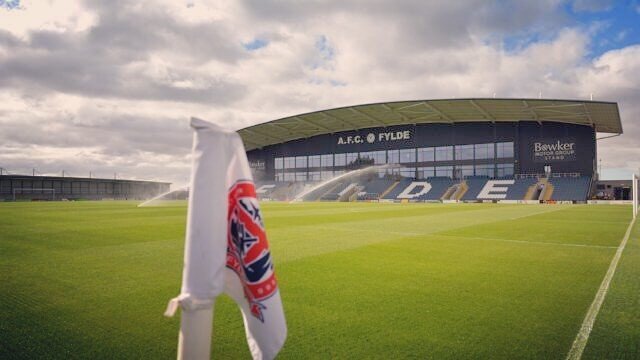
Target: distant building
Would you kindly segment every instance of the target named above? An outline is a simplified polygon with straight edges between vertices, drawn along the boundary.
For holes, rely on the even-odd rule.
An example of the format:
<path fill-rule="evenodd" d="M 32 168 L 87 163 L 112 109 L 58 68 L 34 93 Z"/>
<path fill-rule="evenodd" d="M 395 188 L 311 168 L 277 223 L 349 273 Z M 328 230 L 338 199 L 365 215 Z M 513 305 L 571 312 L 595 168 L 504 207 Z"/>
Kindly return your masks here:
<path fill-rule="evenodd" d="M 595 192 L 592 196 L 596 199 L 613 200 L 631 200 L 632 192 L 632 180 L 602 180 L 597 182 Z"/>
<path fill-rule="evenodd" d="M 0 175 L 0 201 L 25 200 L 101 200 L 105 199 L 128 200 L 141 200 L 148 199 L 170 190 L 170 183 L 162 182 L 110 179 L 70 177 L 40 176 L 11 175 Z"/>

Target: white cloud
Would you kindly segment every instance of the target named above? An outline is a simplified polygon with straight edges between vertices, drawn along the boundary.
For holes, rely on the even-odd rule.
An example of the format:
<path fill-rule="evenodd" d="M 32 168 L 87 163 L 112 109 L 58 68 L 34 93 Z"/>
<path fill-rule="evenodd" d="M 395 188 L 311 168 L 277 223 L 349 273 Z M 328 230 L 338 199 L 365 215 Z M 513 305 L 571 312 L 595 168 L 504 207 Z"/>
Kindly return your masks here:
<path fill-rule="evenodd" d="M 77 32 L 86 30 L 96 23 L 97 19 L 94 13 L 90 11 L 80 2 L 72 0 L 54 0 L 48 1 L 26 0 L 20 0 L 20 8 L 12 9 L 6 9 L 0 8 L 0 27 L 21 38 L 28 36 L 28 32 L 35 30 L 45 30 L 59 32 Z"/>
<path fill-rule="evenodd" d="M 540 90 L 546 98 L 588 98 L 592 92 L 596 99 L 619 101 L 626 134 L 600 143 L 599 149 L 605 167 L 637 168 L 640 129 L 634 120 L 640 118 L 640 52 L 636 46 L 610 51 L 593 60 L 588 57 L 595 24 L 573 25 L 562 14 L 560 1 L 443 2 L 405 1 L 400 5 L 382 1 L 275 2 L 200 1 L 132 3 L 92 1 L 84 3 L 22 2 L 22 9 L 0 12 L 0 166 L 22 168 L 38 167 L 54 173 L 64 169 L 85 173 L 100 166 L 107 173 L 117 172 L 138 178 L 153 178 L 183 182 L 188 175 L 189 131 L 186 121 L 192 114 L 235 129 L 288 115 L 344 105 L 392 100 L 480 96 L 537 97 Z M 266 45 L 250 52 L 242 46 L 260 38 Z"/>

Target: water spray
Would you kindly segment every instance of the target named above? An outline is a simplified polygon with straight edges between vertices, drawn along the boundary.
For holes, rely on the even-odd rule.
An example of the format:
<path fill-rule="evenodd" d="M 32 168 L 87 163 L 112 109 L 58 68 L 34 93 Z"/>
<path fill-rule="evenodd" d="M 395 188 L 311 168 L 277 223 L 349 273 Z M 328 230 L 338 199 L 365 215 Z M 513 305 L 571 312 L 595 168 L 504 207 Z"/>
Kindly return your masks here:
<path fill-rule="evenodd" d="M 384 164 L 382 165 L 375 165 L 351 171 L 332 178 L 318 184 L 296 195 L 289 203 L 299 202 L 302 201 L 302 198 L 312 192 L 327 185 L 338 181 L 345 178 L 362 174 L 380 169 L 397 168 L 400 166 L 397 164 Z"/>
<path fill-rule="evenodd" d="M 143 207 L 156 205 L 154 203 L 164 200 L 162 199 L 173 193 L 178 193 L 176 192 L 184 191 L 189 192 L 189 188 L 188 184 L 183 186 L 179 187 L 176 189 L 165 192 L 156 196 L 137 205 L 137 207 Z"/>

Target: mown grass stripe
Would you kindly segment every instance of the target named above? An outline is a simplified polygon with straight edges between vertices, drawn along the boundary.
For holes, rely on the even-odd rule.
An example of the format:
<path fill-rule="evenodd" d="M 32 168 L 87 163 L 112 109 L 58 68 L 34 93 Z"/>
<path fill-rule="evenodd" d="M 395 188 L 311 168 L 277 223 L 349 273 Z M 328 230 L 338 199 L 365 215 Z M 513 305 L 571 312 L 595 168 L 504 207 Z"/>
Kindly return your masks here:
<path fill-rule="evenodd" d="M 568 360 L 580 360 L 588 341 L 589 337 L 598 314 L 606 296 L 612 279 L 614 275 L 620 259 L 630 236 L 635 220 L 636 219 L 632 219 L 629 224 L 622 240 L 611 262 L 606 274 L 586 315 L 579 331 L 566 358 Z"/>

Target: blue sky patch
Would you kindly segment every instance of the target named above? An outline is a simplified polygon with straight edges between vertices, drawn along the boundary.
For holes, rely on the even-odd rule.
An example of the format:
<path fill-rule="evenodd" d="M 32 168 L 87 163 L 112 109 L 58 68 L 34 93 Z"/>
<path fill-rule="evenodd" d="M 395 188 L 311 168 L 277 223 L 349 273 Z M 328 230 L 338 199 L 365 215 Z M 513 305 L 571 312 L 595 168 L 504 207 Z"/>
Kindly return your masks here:
<path fill-rule="evenodd" d="M 589 35 L 590 41 L 588 45 L 588 52 L 587 57 L 591 59 L 596 58 L 609 51 L 640 43 L 640 0 L 632 1 L 618 1 L 600 5 L 586 1 L 582 1 L 580 6 L 575 5 L 579 2 L 567 2 L 560 8 L 566 17 L 566 24 L 550 29 L 526 31 L 502 38 L 503 49 L 508 52 L 518 52 L 535 43 L 552 41 L 563 28 L 580 28 Z"/>
<path fill-rule="evenodd" d="M 249 51 L 253 51 L 262 48 L 266 47 L 269 43 L 267 40 L 259 38 L 255 38 L 255 39 L 247 43 L 242 44 L 245 49 Z"/>
<path fill-rule="evenodd" d="M 19 8 L 20 4 L 20 0 L 0 0 L 0 8 L 14 9 Z"/>
<path fill-rule="evenodd" d="M 589 57 L 594 58 L 599 56 L 608 51 L 625 47 L 636 44 L 640 42 L 640 4 L 636 1 L 614 1 L 608 9 L 600 11 L 575 11 L 570 6 L 566 9 L 573 21 L 586 27 L 596 26 L 599 29 L 593 32 L 590 48 Z"/>
<path fill-rule="evenodd" d="M 333 60 L 335 54 L 334 50 L 330 45 L 326 36 L 322 35 L 317 38 L 315 44 L 315 48 L 319 51 L 321 59 L 326 62 Z"/>
<path fill-rule="evenodd" d="M 309 61 L 308 64 L 309 67 L 314 70 L 320 68 L 332 68 L 332 62 L 335 57 L 335 50 L 330 44 L 326 36 L 325 35 L 321 35 L 316 38 L 314 45 L 316 52 L 314 58 Z"/>

